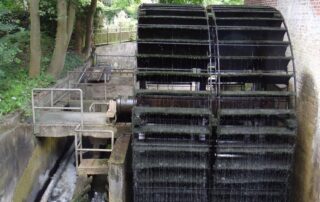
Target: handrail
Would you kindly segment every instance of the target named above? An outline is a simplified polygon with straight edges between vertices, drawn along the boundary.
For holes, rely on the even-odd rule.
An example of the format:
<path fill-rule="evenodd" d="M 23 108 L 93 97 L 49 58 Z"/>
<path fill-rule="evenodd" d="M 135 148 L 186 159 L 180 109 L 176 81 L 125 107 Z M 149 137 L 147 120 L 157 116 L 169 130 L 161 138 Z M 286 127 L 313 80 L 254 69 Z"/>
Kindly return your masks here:
<path fill-rule="evenodd" d="M 101 102 L 95 101 L 97 102 L 92 102 L 90 106 L 89 107 L 89 112 L 95 112 L 95 106 L 98 105 L 106 105 L 108 108 L 109 104 L 109 103 L 105 101 L 99 101 Z"/>
<path fill-rule="evenodd" d="M 89 130 L 91 129 L 84 129 L 80 124 L 78 125 L 77 125 L 74 131 L 75 131 L 75 139 L 74 137 L 75 145 L 76 164 L 77 171 L 80 164 L 83 159 L 83 157 L 82 153 L 85 152 L 111 152 L 113 151 L 115 139 L 113 130 L 101 130 L 95 129 Z M 82 133 L 86 133 L 84 132 L 88 133 L 92 132 L 93 133 L 111 133 L 111 137 L 106 137 L 109 139 L 111 139 L 111 148 L 109 149 L 91 148 L 83 148 L 82 141 Z M 78 156 L 80 156 L 80 159 L 78 159 Z M 79 144 L 78 142 L 79 140 Z"/>
<path fill-rule="evenodd" d="M 80 111 L 81 115 L 80 124 L 81 124 L 81 128 L 83 128 L 84 119 L 83 116 L 83 91 L 80 89 L 60 88 L 36 88 L 32 89 L 32 114 L 33 124 L 34 128 L 36 124 L 37 123 L 36 118 L 36 110 L 42 110 L 40 109 L 51 110 L 49 109 L 56 110 L 76 110 Z M 58 107 L 53 105 L 59 100 L 54 101 L 54 92 L 56 91 L 61 91 L 66 93 L 75 92 L 79 92 L 80 98 L 80 107 Z M 38 93 L 45 92 L 49 92 L 50 94 L 50 106 L 36 106 L 35 99 L 35 95 L 38 91 Z"/>

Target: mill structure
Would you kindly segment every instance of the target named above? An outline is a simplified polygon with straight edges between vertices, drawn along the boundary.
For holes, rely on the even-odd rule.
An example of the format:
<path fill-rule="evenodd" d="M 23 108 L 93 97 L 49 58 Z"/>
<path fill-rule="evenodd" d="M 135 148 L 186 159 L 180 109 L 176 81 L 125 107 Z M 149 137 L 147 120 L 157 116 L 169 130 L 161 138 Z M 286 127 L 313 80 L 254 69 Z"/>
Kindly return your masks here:
<path fill-rule="evenodd" d="M 133 109 L 132 116 L 133 139 L 132 144 L 133 202 L 282 202 L 290 202 L 291 180 L 296 133 L 295 90 L 295 70 L 289 34 L 282 15 L 276 9 L 269 7 L 229 6 L 210 6 L 206 7 L 190 5 L 142 4 L 139 9 L 138 23 L 136 87 L 135 92 L 136 105 Z"/>

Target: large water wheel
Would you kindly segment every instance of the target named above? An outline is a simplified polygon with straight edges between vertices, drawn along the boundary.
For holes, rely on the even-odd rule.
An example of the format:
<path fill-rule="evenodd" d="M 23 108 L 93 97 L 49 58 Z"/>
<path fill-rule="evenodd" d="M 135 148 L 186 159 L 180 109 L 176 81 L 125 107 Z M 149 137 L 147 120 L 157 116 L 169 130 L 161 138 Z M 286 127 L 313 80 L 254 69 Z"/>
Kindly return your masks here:
<path fill-rule="evenodd" d="M 295 88 L 294 67 L 290 41 L 283 18 L 277 10 L 267 7 L 210 6 L 206 8 L 200 6 L 182 5 L 143 4 L 139 9 L 137 69 L 136 76 L 139 86 L 135 93 L 137 104 L 133 111 L 133 182 L 134 202 L 178 201 L 185 202 L 203 201 L 234 202 L 279 201 L 289 201 L 290 180 L 296 132 L 295 103 Z"/>

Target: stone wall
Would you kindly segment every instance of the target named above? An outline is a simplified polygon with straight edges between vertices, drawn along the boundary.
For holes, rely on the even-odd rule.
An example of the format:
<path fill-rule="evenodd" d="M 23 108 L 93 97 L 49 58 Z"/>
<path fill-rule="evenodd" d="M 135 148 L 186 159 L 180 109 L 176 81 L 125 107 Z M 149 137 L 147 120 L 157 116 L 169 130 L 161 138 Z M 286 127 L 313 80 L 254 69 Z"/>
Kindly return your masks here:
<path fill-rule="evenodd" d="M 136 69 L 136 48 L 137 50 L 136 42 L 127 42 L 125 43 L 121 43 L 97 47 L 96 51 L 98 64 L 100 62 L 113 66 L 111 68 L 130 69 Z M 95 86 L 92 88 L 89 86 L 88 88 L 91 90 L 85 90 L 85 92 L 91 92 L 93 97 L 97 99 L 102 99 L 98 96 L 104 96 L 104 93 L 106 93 L 106 96 L 110 98 L 115 98 L 119 96 L 132 96 L 133 94 L 134 77 L 131 74 L 127 75 L 113 74 L 111 78 L 107 85 L 106 90 L 102 84 L 101 88 Z"/>
<path fill-rule="evenodd" d="M 135 57 L 137 46 L 136 47 L 136 42 L 128 42 L 126 43 L 122 43 L 103 46 L 97 47 L 96 49 L 96 53 L 98 56 L 97 60 L 105 63 L 110 65 L 114 68 L 126 68 L 131 69 L 136 67 L 136 57 Z M 130 57 L 125 57 L 127 56 L 132 56 Z"/>
<path fill-rule="evenodd" d="M 295 181 L 295 200 L 301 202 L 320 202 L 320 134 L 318 120 L 320 116 L 320 110 L 318 110 L 320 81 L 320 0 L 244 0 L 247 5 L 266 5 L 275 7 L 282 13 L 287 23 L 293 46 L 296 65 L 297 76 L 298 110 L 298 116 L 299 126 L 297 148 L 296 152 Z"/>

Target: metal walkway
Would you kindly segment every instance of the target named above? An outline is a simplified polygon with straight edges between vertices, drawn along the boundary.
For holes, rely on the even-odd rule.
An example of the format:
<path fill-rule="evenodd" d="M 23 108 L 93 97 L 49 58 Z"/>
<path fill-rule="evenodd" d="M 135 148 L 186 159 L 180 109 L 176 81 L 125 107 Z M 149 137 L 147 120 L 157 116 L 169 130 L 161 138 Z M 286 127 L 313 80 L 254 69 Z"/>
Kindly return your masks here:
<path fill-rule="evenodd" d="M 38 88 L 32 90 L 32 104 L 33 118 L 34 134 L 38 137 L 61 137 L 74 136 L 75 144 L 76 166 L 79 175 L 89 175 L 106 174 L 108 171 L 108 157 L 113 149 L 115 138 L 116 129 L 110 121 L 116 117 L 116 107 L 114 101 L 106 102 L 107 112 L 91 112 L 93 111 L 84 112 L 83 95 L 83 91 L 80 89 L 72 89 Z M 78 106 L 60 106 L 59 101 L 72 98 L 78 102 Z M 46 95 L 40 101 L 36 102 L 35 95 Z M 93 102 L 90 109 L 95 109 Z"/>

